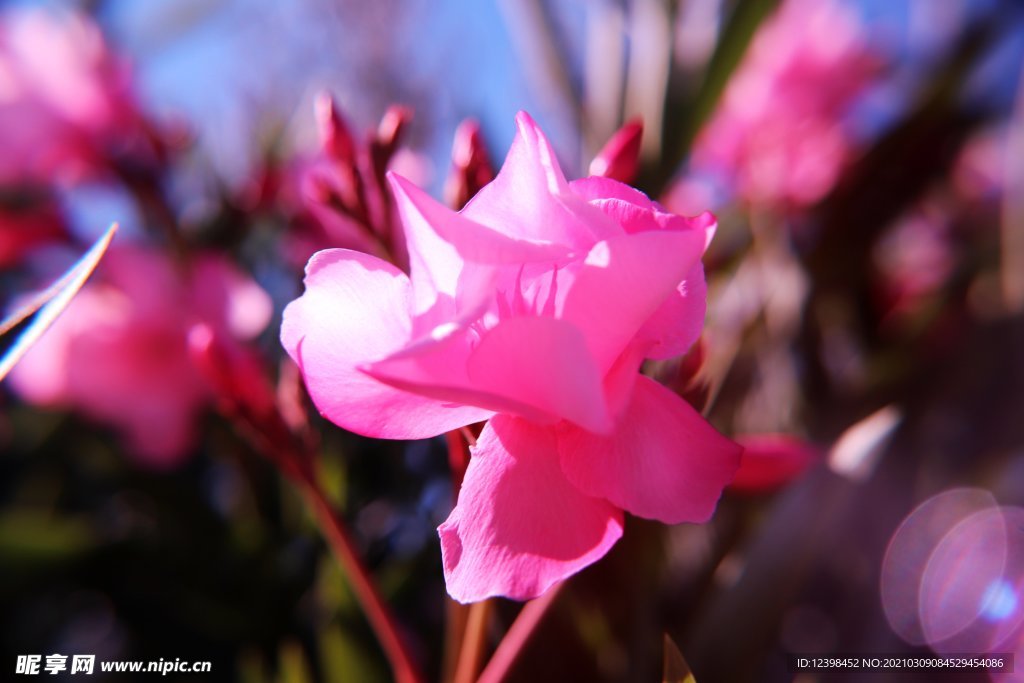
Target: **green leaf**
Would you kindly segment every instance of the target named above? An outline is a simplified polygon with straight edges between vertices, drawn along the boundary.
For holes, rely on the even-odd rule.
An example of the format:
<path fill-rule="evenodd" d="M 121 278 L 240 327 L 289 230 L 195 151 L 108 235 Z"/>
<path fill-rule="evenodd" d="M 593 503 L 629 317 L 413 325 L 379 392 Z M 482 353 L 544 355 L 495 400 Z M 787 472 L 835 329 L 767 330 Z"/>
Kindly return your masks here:
<path fill-rule="evenodd" d="M 370 681 L 383 680 L 387 677 L 364 647 L 337 623 L 332 623 L 322 630 L 319 640 L 319 649 L 321 653 L 321 664 L 327 681 Z"/>
<path fill-rule="evenodd" d="M 777 6 L 780 0 L 739 0 L 722 32 L 704 74 L 704 78 L 692 99 L 681 100 L 670 96 L 666 102 L 664 140 L 665 151 L 657 176 L 646 183 L 644 189 L 654 195 L 659 194 L 688 154 L 695 138 L 703 125 L 714 111 L 729 80 L 744 56 L 758 28 Z"/>
<path fill-rule="evenodd" d="M 668 634 L 664 634 L 664 650 L 663 683 L 696 683 L 696 680 L 682 654 L 674 642 Z"/>
<path fill-rule="evenodd" d="M 15 342 L 0 359 L 0 382 L 8 374 L 13 367 L 50 326 L 64 310 L 89 277 L 106 251 L 117 229 L 117 224 L 113 224 L 87 252 L 60 278 L 47 289 L 33 297 L 0 323 L 0 336 L 4 335 L 35 314 L 35 317 L 21 333 Z"/>
<path fill-rule="evenodd" d="M 61 564 L 95 546 L 94 534 L 90 526 L 82 520 L 58 517 L 50 513 L 17 511 L 4 513 L 0 518 L 0 556 L 7 567 L 18 566 L 37 566 L 41 564 Z"/>
<path fill-rule="evenodd" d="M 280 644 L 279 653 L 279 662 L 278 683 L 312 683 L 312 677 L 308 660 L 301 644 L 293 639 Z"/>

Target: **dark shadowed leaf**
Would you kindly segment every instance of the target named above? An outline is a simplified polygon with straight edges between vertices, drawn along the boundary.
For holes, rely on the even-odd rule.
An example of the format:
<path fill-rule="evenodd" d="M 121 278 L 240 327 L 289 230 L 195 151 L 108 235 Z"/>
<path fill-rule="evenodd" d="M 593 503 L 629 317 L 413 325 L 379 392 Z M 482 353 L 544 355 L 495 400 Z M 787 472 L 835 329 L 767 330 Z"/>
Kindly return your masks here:
<path fill-rule="evenodd" d="M 743 58 L 758 28 L 778 5 L 778 0 L 752 0 L 738 3 L 729 18 L 713 53 L 702 81 L 692 98 L 674 96 L 669 93 L 665 107 L 664 151 L 657 174 L 640 178 L 641 188 L 653 195 L 659 194 L 687 155 L 701 127 L 713 112 L 731 76 Z"/>

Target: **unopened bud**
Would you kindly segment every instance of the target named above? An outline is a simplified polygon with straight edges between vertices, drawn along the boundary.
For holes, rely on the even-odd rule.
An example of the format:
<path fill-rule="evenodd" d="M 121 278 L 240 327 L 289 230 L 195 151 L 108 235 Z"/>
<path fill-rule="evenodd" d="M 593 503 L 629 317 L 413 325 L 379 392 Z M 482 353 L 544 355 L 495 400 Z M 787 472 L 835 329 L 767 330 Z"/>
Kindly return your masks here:
<path fill-rule="evenodd" d="M 330 158 L 346 164 L 353 164 L 355 160 L 355 145 L 348 127 L 330 94 L 323 92 L 318 95 L 314 104 L 314 109 L 318 131 L 323 152 Z"/>
<path fill-rule="evenodd" d="M 635 179 L 639 166 L 639 158 L 643 127 L 641 120 L 633 120 L 622 126 L 607 142 L 595 157 L 588 168 L 591 176 L 601 176 L 627 183 L 631 182 Z"/>
<path fill-rule="evenodd" d="M 482 140 L 479 123 L 468 118 L 460 124 L 456 131 L 452 151 L 452 169 L 445 186 L 445 193 L 448 203 L 455 208 L 461 208 L 485 185 L 494 179 L 494 171 Z"/>

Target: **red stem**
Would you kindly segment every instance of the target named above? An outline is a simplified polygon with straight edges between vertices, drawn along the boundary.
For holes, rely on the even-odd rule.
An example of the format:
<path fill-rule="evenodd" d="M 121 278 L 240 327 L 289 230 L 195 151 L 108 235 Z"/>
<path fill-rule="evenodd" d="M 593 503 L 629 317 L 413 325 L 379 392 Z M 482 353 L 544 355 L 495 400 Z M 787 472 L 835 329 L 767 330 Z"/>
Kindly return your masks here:
<path fill-rule="evenodd" d="M 460 648 L 456 671 L 454 677 L 454 683 L 473 683 L 476 679 L 476 674 L 480 667 L 487 642 L 487 626 L 494 601 L 486 600 L 469 605 L 468 618 L 463 639 Z"/>
<path fill-rule="evenodd" d="M 559 593 L 564 583 L 558 583 L 541 596 L 525 605 L 508 631 L 478 679 L 476 683 L 500 683 L 508 673 L 523 648 L 529 640 Z"/>
<path fill-rule="evenodd" d="M 445 433 L 448 449 L 448 457 L 452 480 L 453 490 L 453 496 L 457 498 L 469 461 L 469 454 L 466 440 L 461 430 L 457 429 Z"/>
<path fill-rule="evenodd" d="M 395 620 L 372 580 L 357 551 L 353 539 L 320 488 L 311 480 L 300 481 L 303 495 L 317 517 L 318 523 L 344 572 L 345 576 L 377 637 L 390 663 L 397 683 L 419 683 L 423 680 L 409 653 L 404 641 L 397 628 Z"/>

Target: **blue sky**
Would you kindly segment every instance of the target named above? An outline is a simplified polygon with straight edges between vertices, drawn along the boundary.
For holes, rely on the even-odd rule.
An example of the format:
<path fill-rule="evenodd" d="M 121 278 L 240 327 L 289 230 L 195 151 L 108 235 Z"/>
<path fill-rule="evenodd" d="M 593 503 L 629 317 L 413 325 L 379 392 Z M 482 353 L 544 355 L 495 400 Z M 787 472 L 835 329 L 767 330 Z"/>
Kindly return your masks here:
<path fill-rule="evenodd" d="M 534 104 L 497 6 L 492 3 L 406 2 L 402 13 L 383 27 L 373 12 L 339 11 L 327 0 L 305 0 L 283 3 L 272 0 L 120 0 L 108 3 L 104 17 L 116 41 L 135 58 L 141 95 L 149 107 L 164 115 L 180 113 L 197 128 L 217 170 L 229 177 L 238 177 L 247 166 L 261 127 L 273 122 L 288 122 L 299 141 L 312 123 L 312 97 L 323 88 L 333 91 L 350 120 L 362 131 L 372 126 L 392 99 L 417 105 L 411 140 L 436 162 L 441 177 L 455 127 L 465 115 L 481 119 L 494 150 L 505 148 L 512 139 L 514 112 Z"/>
<path fill-rule="evenodd" d="M 312 97 L 323 88 L 333 91 L 357 129 L 371 128 L 392 99 L 417 107 L 410 143 L 433 161 L 436 170 L 431 189 L 438 193 L 445 173 L 452 134 L 461 118 L 472 115 L 482 121 L 486 139 L 498 162 L 513 136 L 513 117 L 519 109 L 528 109 L 552 138 L 570 175 L 582 171 L 573 164 L 579 157 L 573 123 L 557 104 L 541 98 L 530 82 L 530 45 L 516 44 L 508 26 L 508 9 L 516 0 L 381 0 L 371 3 L 348 0 L 106 0 L 100 16 L 115 43 L 134 61 L 140 95 L 148 108 L 160 116 L 185 118 L 198 132 L 205 162 L 230 183 L 243 179 L 259 147 L 259 140 L 273 124 L 284 124 L 295 146 L 311 145 Z M 908 83 L 924 74 L 971 16 L 991 8 L 998 0 L 912 0 L 896 3 L 885 0 L 857 0 L 862 15 L 872 26 L 872 35 L 898 65 L 898 76 L 876 104 L 865 108 L 867 134 L 875 133 L 902 106 Z M 1009 31 L 978 73 L 969 97 L 991 98 L 1008 111 L 1014 99 L 1024 42 L 1024 31 Z M 558 8 L 557 22 L 573 56 L 583 54 L 584 0 L 568 0 L 551 5 Z"/>

